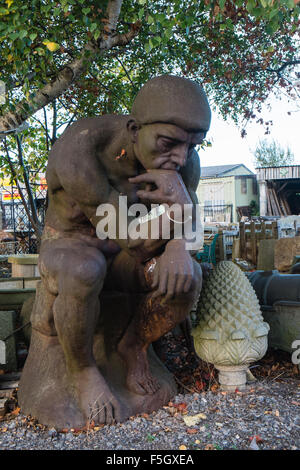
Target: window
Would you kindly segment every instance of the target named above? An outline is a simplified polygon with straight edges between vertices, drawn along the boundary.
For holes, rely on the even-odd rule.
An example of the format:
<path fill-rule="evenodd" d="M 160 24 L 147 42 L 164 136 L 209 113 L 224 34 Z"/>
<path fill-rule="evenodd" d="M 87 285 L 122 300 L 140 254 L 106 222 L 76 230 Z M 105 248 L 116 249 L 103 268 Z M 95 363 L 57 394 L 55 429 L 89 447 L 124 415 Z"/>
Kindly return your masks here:
<path fill-rule="evenodd" d="M 243 194 L 247 194 L 247 178 L 246 176 L 242 176 L 241 179 L 241 193 Z"/>

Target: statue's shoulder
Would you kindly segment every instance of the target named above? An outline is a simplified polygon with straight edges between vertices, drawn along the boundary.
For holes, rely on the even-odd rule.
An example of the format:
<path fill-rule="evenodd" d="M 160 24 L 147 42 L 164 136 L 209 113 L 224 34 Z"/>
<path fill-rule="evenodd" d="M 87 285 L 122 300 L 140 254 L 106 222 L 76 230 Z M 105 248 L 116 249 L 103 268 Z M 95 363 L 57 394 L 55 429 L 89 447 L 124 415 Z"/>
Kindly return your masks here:
<path fill-rule="evenodd" d="M 70 139 L 81 140 L 86 137 L 89 141 L 93 137 L 104 138 L 119 130 L 118 129 L 123 126 L 126 126 L 126 122 L 128 121 L 129 117 L 128 115 L 121 115 L 112 114 L 108 115 L 104 115 L 91 117 L 82 118 L 76 121 L 68 127 L 66 129 L 57 141 L 62 141 L 66 139 Z"/>
<path fill-rule="evenodd" d="M 63 156 L 64 160 L 76 158 L 76 150 L 83 152 L 89 153 L 94 149 L 101 147 L 105 148 L 105 145 L 110 142 L 112 138 L 119 133 L 122 128 L 126 128 L 126 124 L 129 118 L 129 115 L 103 115 L 99 116 L 83 118 L 76 121 L 66 128 L 62 134 L 55 143 L 50 152 L 49 157 L 49 161 L 54 165 L 56 160 L 60 160 Z"/>

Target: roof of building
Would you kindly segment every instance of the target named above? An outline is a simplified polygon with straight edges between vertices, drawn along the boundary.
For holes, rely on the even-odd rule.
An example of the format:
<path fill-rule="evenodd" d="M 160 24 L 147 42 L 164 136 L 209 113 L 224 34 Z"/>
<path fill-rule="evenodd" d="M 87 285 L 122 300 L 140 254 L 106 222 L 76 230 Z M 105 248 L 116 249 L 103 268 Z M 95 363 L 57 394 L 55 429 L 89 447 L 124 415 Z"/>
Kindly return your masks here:
<path fill-rule="evenodd" d="M 245 170 L 245 175 L 249 174 L 249 173 L 254 175 L 254 173 L 250 170 L 243 164 L 233 164 L 229 165 L 219 165 L 215 166 L 201 167 L 201 178 L 207 178 L 212 177 L 210 178 L 216 177 L 227 176 L 227 173 L 230 173 L 231 171 L 241 167 L 244 167 L 246 171 Z"/>

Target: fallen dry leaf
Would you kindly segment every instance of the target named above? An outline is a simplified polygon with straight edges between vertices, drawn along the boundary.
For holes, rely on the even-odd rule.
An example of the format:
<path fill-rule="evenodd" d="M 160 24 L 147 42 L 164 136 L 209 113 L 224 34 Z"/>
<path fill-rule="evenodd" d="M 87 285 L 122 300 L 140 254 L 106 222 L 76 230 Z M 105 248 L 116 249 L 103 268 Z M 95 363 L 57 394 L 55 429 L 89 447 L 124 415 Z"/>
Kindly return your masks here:
<path fill-rule="evenodd" d="M 200 442 L 197 438 L 197 440 L 195 440 L 195 444 L 200 444 Z"/>
<path fill-rule="evenodd" d="M 279 417 L 280 415 L 280 414 L 279 410 L 275 410 L 275 414 L 274 412 L 275 416 Z"/>
<path fill-rule="evenodd" d="M 250 439 L 248 440 L 253 441 L 254 438 L 258 444 L 259 443 L 263 442 L 263 440 L 259 435 L 255 435 L 248 438 Z"/>
<path fill-rule="evenodd" d="M 218 384 L 214 384 L 210 387 L 210 391 L 214 392 L 218 390 L 219 389 L 219 385 Z"/>
<path fill-rule="evenodd" d="M 195 383 L 196 388 L 200 391 L 202 391 L 205 387 L 205 383 L 202 381 L 197 380 Z"/>
<path fill-rule="evenodd" d="M 187 428 L 186 432 L 189 434 L 196 434 L 198 432 L 197 429 L 193 428 Z"/>
<path fill-rule="evenodd" d="M 208 444 L 206 445 L 204 450 L 215 450 L 214 445 L 212 444 Z"/>
<path fill-rule="evenodd" d="M 187 450 L 187 447 L 185 445 L 181 445 L 180 447 L 179 445 L 179 450 Z"/>
<path fill-rule="evenodd" d="M 200 420 L 204 420 L 208 418 L 207 417 L 204 413 L 199 413 L 193 416 L 187 415 L 189 416 L 184 416 L 183 419 L 185 423 L 188 427 L 190 427 L 194 426 L 199 423 Z"/>
<path fill-rule="evenodd" d="M 185 411 L 187 407 L 187 404 L 183 402 L 178 404 L 173 404 L 173 408 L 174 407 L 179 411 Z"/>
<path fill-rule="evenodd" d="M 10 414 L 14 416 L 17 416 L 20 412 L 20 407 L 16 407 Z"/>

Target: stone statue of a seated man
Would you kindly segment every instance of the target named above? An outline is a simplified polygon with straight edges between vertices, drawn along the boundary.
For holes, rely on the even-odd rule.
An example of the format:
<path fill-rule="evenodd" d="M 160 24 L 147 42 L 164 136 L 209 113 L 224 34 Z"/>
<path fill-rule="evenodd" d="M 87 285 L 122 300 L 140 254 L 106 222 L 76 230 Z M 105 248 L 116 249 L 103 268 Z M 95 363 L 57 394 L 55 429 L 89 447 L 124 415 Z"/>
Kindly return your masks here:
<path fill-rule="evenodd" d="M 67 427 L 81 426 L 90 418 L 96 423 L 110 423 L 123 420 L 136 413 L 153 411 L 167 402 L 176 392 L 172 378 L 153 352 L 151 345 L 187 317 L 201 289 L 202 279 L 201 268 L 186 248 L 186 240 L 173 238 L 174 225 L 183 222 L 167 211 L 157 216 L 159 237 L 138 238 L 131 236 L 130 227 L 131 217 L 119 219 L 119 196 L 127 196 L 127 206 L 141 202 L 150 209 L 151 204 L 169 206 L 175 203 L 181 206 L 197 203 L 196 190 L 200 174 L 199 157 L 194 147 L 202 142 L 210 125 L 210 110 L 204 91 L 198 84 L 181 77 L 166 75 L 149 80 L 136 95 L 131 115 L 107 115 L 79 120 L 67 129 L 54 145 L 50 153 L 47 174 L 49 202 L 39 258 L 41 278 L 31 319 L 32 325 L 31 345 L 20 383 L 19 398 L 22 411 L 35 417 L 45 424 Z M 97 228 L 104 216 L 98 209 L 103 204 L 111 204 L 115 209 L 116 236 L 104 239 L 97 236 Z M 169 239 L 162 235 L 162 223 L 167 217 L 171 226 Z M 140 218 L 140 224 L 149 224 L 151 218 Z M 126 239 L 118 233 L 128 228 Z"/>

